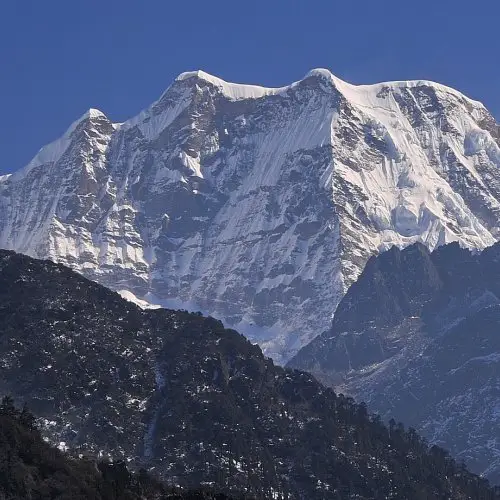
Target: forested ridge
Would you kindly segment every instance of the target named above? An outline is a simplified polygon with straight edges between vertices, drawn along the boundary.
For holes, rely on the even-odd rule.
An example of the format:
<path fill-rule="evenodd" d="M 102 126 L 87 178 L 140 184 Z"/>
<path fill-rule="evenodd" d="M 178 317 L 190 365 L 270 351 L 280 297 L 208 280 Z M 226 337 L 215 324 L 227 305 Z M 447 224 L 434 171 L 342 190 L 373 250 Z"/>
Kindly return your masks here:
<path fill-rule="evenodd" d="M 176 490 L 161 483 L 143 469 L 132 473 L 123 461 L 112 462 L 106 461 L 98 461 L 94 458 L 75 457 L 62 452 L 44 441 L 35 423 L 36 419 L 25 405 L 21 410 L 15 407 L 11 397 L 3 397 L 0 407 L 0 499 L 5 500 L 49 499 L 68 500 L 154 500 L 204 500 L 228 500 L 227 495 L 201 488 L 197 490 L 189 491 Z"/>
<path fill-rule="evenodd" d="M 365 406 L 326 387 L 306 372 L 279 367 L 237 332 L 225 328 L 220 321 L 184 311 L 161 310 L 143 311 L 112 292 L 59 265 L 0 250 L 0 390 L 20 404 L 26 401 L 42 427 L 38 430 L 29 410 L 16 410 L 9 398 L 2 403 L 0 433 L 2 491 L 5 499 L 88 498 L 157 498 L 173 494 L 167 488 L 178 485 L 188 491 L 205 484 L 232 496 L 244 495 L 265 499 L 454 499 L 496 499 L 500 494 L 483 479 L 471 473 L 440 447 L 430 446 L 416 431 L 393 421 L 387 426 Z M 42 435 L 56 444 L 62 442 L 76 455 L 83 454 L 91 458 L 79 459 L 65 455 L 42 440 Z M 115 463 L 96 465 L 95 458 L 102 449 Z M 167 487 L 149 478 L 140 469 L 152 471 Z M 125 462 L 135 472 L 131 476 L 124 466 Z"/>

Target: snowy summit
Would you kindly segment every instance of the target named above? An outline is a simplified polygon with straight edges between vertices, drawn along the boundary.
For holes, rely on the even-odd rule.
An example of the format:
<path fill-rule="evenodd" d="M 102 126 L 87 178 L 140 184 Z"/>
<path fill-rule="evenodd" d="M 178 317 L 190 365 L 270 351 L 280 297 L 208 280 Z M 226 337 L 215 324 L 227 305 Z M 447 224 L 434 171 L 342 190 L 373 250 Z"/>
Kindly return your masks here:
<path fill-rule="evenodd" d="M 229 83 L 201 71 L 182 73 L 153 105 L 123 124 L 113 124 L 100 112 L 91 109 L 64 136 L 45 148 L 21 172 L 0 178 L 0 247 L 59 261 L 104 284 L 138 299 L 166 305 L 173 304 L 204 311 L 239 329 L 279 362 L 287 361 L 301 347 L 329 327 L 333 312 L 349 285 L 356 279 L 370 256 L 394 245 L 403 247 L 419 240 L 431 249 L 453 240 L 472 248 L 483 248 L 498 240 L 500 205 L 500 129 L 484 106 L 443 85 L 424 81 L 383 83 L 355 86 L 334 77 L 328 70 L 315 69 L 299 81 L 278 89 Z"/>

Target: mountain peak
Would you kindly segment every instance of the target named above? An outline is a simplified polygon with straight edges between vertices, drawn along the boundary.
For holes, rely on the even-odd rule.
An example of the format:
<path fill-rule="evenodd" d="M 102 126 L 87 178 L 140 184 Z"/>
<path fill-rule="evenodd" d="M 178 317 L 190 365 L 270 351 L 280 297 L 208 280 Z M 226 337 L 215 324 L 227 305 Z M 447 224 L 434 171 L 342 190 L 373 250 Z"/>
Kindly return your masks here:
<path fill-rule="evenodd" d="M 455 89 L 440 83 L 429 80 L 416 79 L 412 80 L 386 81 L 370 84 L 353 84 L 345 81 L 335 76 L 330 70 L 323 68 L 316 68 L 311 70 L 305 75 L 304 80 L 311 77 L 321 78 L 324 82 L 329 83 L 339 90 L 346 98 L 359 102 L 365 101 L 363 105 L 370 105 L 367 99 L 373 101 L 380 96 L 383 96 L 383 91 L 387 89 L 394 91 L 401 91 L 405 89 L 431 88 L 444 94 L 452 95 L 461 100 L 465 100 L 476 107 L 485 108 L 481 102 L 474 100 Z"/>
<path fill-rule="evenodd" d="M 433 81 L 417 79 L 413 80 L 387 81 L 371 84 L 353 84 L 336 77 L 328 68 L 312 68 L 302 79 L 280 87 L 268 87 L 250 84 L 233 83 L 199 69 L 181 73 L 175 78 L 174 82 L 181 82 L 192 81 L 211 85 L 219 89 L 224 96 L 231 100 L 256 99 L 270 95 L 281 94 L 294 87 L 301 82 L 312 77 L 320 80 L 336 89 L 349 100 L 367 106 L 376 101 L 382 95 L 384 90 L 401 91 L 405 89 L 414 89 L 422 87 L 432 88 L 445 94 L 452 95 L 461 100 L 465 100 L 476 107 L 484 108 L 483 104 L 470 98 L 459 91 L 447 86 Z M 163 95 L 167 93 L 169 89 L 166 90 Z"/>
<path fill-rule="evenodd" d="M 216 84 L 224 81 L 217 77 L 207 73 L 202 70 L 196 70 L 184 72 L 178 75 L 175 79 L 175 81 L 182 81 L 187 80 L 191 78 L 196 78 L 200 79 Z"/>
<path fill-rule="evenodd" d="M 36 155 L 27 166 L 12 175 L 12 179 L 20 179 L 33 169 L 41 165 L 57 162 L 65 152 L 75 138 L 73 133 L 78 129 L 86 122 L 93 128 L 97 121 L 105 122 L 107 126 L 103 130 L 104 133 L 111 134 L 114 128 L 113 125 L 102 111 L 93 108 L 90 108 L 79 118 L 72 123 L 61 137 L 41 148 Z"/>
<path fill-rule="evenodd" d="M 330 70 L 323 68 L 313 68 L 306 74 L 305 78 L 312 76 L 317 76 L 325 78 L 330 78 L 334 77 Z"/>
<path fill-rule="evenodd" d="M 175 80 L 175 82 L 183 82 L 189 80 L 194 79 L 208 83 L 218 88 L 224 96 L 232 100 L 254 99 L 263 97 L 269 95 L 275 94 L 287 89 L 289 87 L 271 88 L 255 85 L 234 83 L 228 82 L 218 77 L 212 75 L 201 70 L 200 70 L 181 73 Z"/>
<path fill-rule="evenodd" d="M 106 115 L 101 111 L 97 109 L 93 108 L 89 108 L 84 114 L 82 117 L 82 119 L 87 118 L 93 119 L 94 118 L 99 118 L 101 117 L 106 118 Z"/>
<path fill-rule="evenodd" d="M 80 124 L 85 122 L 89 120 L 91 121 L 99 119 L 103 119 L 108 120 L 107 116 L 99 110 L 94 108 L 89 108 L 83 115 L 72 123 L 65 133 L 63 137 L 67 137 L 71 136 L 74 131 L 78 128 Z"/>
<path fill-rule="evenodd" d="M 349 85 L 348 84 L 335 76 L 330 70 L 323 68 L 314 68 L 307 73 L 304 77 L 303 80 L 307 79 L 312 77 L 321 79 L 326 82 L 331 84 L 336 87 L 338 83 L 339 84 Z"/>

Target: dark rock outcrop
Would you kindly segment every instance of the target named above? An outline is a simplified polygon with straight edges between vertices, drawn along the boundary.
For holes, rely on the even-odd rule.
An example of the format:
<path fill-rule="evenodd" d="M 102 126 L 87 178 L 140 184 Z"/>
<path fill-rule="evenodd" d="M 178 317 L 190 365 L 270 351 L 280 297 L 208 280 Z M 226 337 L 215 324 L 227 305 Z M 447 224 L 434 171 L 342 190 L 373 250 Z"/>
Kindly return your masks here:
<path fill-rule="evenodd" d="M 422 245 L 416 244 L 403 250 L 394 248 L 370 260 L 360 278 L 349 290 L 337 309 L 331 328 L 302 349 L 290 362 L 290 366 L 310 371 L 329 385 L 366 402 L 386 419 L 393 417 L 417 428 L 431 441 L 450 449 L 455 456 L 466 461 L 473 470 L 500 483 L 500 441 L 500 414 L 498 410 L 500 373 L 500 244 L 496 244 L 480 253 L 474 253 L 454 243 L 439 248 L 431 253 Z"/>

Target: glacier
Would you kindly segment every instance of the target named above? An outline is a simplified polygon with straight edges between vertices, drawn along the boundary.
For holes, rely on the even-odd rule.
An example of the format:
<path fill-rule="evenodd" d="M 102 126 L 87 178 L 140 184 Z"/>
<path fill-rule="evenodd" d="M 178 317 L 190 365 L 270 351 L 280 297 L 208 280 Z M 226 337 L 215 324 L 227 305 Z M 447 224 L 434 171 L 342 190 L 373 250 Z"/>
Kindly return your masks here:
<path fill-rule="evenodd" d="M 369 257 L 394 245 L 403 247 L 419 240 L 431 249 L 456 240 L 464 247 L 483 249 L 500 238 L 500 128 L 484 105 L 448 87 L 428 81 L 406 81 L 354 86 L 337 78 L 328 70 L 317 68 L 292 85 L 276 88 L 229 83 L 202 71 L 181 73 L 153 105 L 124 123 L 114 123 L 102 112 L 91 109 L 75 122 L 61 138 L 43 148 L 27 166 L 14 174 L 0 177 L 0 247 L 62 263 L 144 305 L 151 304 L 188 308 L 209 314 L 244 333 L 278 363 L 285 363 L 303 346 L 330 327 L 332 315 L 346 290 L 358 277 Z"/>

